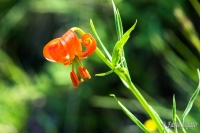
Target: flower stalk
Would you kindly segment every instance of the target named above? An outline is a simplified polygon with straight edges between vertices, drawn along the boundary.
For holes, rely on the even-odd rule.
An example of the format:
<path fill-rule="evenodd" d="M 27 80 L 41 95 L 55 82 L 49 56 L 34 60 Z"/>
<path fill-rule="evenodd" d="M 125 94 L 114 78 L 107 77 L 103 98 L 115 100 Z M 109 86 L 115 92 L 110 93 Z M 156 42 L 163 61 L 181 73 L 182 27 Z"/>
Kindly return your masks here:
<path fill-rule="evenodd" d="M 112 64 L 104 55 L 98 47 L 96 50 L 97 55 L 112 69 L 113 69 L 114 69 L 114 72 L 125 82 L 127 83 L 129 91 L 130 89 L 131 91 L 136 97 L 147 112 L 150 116 L 155 122 L 159 131 L 162 132 L 164 132 L 164 130 L 160 117 L 159 120 L 157 115 L 156 117 L 155 111 L 154 113 L 152 109 L 149 105 L 144 98 L 140 93 L 132 82 L 130 77 L 129 74 L 130 73 L 124 73 L 118 69 L 115 69 L 113 68 L 115 68 Z"/>

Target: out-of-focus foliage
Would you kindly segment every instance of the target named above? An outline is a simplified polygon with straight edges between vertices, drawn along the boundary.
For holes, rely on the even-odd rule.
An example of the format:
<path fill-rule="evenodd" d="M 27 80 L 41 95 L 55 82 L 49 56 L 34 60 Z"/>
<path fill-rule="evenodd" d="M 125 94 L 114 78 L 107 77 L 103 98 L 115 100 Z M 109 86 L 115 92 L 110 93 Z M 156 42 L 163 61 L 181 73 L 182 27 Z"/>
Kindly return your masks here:
<path fill-rule="evenodd" d="M 88 32 L 92 33 L 89 23 L 89 19 L 91 18 L 101 39 L 111 53 L 117 38 L 114 22 L 113 10 L 111 1 L 107 0 L 89 0 L 85 1 L 81 0 L 0 0 L 0 133 L 84 133 L 82 132 L 91 133 L 97 132 L 101 133 L 112 132 L 117 133 L 142 132 L 120 109 L 114 99 L 109 97 L 109 93 L 114 93 L 119 99 L 140 121 L 145 122 L 148 118 L 144 111 L 129 91 L 125 88 L 116 75 L 112 74 L 104 77 L 94 77 L 95 74 L 107 71 L 110 69 L 94 54 L 83 63 L 91 73 L 92 78 L 82 83 L 78 89 L 74 89 L 69 78 L 69 74 L 71 66 L 66 67 L 61 64 L 51 63 L 45 60 L 42 54 L 42 50 L 45 44 L 52 39 L 60 36 L 70 28 L 75 26 L 79 27 Z M 200 26 L 199 11 L 195 0 L 188 1 L 184 0 L 171 0 L 167 1 L 157 0 L 115 0 L 116 5 L 119 10 L 122 20 L 124 32 L 130 28 L 137 18 L 138 23 L 130 38 L 124 48 L 129 70 L 133 81 L 147 100 L 158 113 L 165 122 L 172 121 L 171 113 L 173 94 L 176 96 L 177 114 L 181 114 L 185 108 L 190 97 L 198 85 L 197 69 L 200 65 L 200 41 L 199 36 Z M 200 104 L 199 106 L 200 98 L 199 95 L 190 113 L 185 120 L 187 122 L 193 122 L 200 123 Z M 188 132 L 196 132 L 200 130 L 199 126 L 188 129 Z"/>

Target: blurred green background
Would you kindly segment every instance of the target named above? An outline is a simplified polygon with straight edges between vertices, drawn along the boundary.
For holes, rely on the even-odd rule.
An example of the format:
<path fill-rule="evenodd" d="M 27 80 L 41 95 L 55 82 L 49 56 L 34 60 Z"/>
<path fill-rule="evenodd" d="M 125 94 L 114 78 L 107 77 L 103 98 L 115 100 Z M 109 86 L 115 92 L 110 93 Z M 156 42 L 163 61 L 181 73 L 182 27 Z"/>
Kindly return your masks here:
<path fill-rule="evenodd" d="M 112 5 L 110 0 L 0 0 L 0 133 L 127 133 L 131 132 L 138 133 L 142 132 L 121 110 L 114 99 L 108 94 L 115 94 L 119 99 L 141 122 L 145 122 L 149 118 L 131 92 L 125 88 L 115 73 L 104 77 L 94 77 L 95 74 L 104 72 L 110 70 L 95 53 L 89 59 L 82 61 L 86 67 L 90 72 L 92 78 L 80 84 L 79 89 L 74 89 L 69 78 L 69 73 L 71 70 L 71 66 L 66 67 L 61 64 L 49 62 L 43 58 L 42 52 L 44 45 L 54 38 L 59 37 L 72 27 L 79 27 L 85 31 L 93 34 L 89 24 L 91 18 L 102 41 L 111 53 L 117 38 L 114 21 Z M 197 87 L 198 83 L 197 70 L 200 65 L 200 6 L 197 0 L 171 0 L 167 1 L 157 0 L 115 0 L 116 6 L 119 10 L 122 18 L 124 31 L 128 30 L 134 23 L 137 18 L 138 22 L 137 25 L 130 38 L 124 48 L 129 70 L 133 82 L 139 89 L 146 99 L 155 109 L 165 122 L 171 121 L 172 98 L 175 93 L 178 111 L 179 117 L 184 110 L 190 97 Z M 200 129 L 200 97 L 198 97 L 189 115 L 185 121 L 198 123 L 197 127 L 188 129 L 187 132 L 198 132 Z"/>

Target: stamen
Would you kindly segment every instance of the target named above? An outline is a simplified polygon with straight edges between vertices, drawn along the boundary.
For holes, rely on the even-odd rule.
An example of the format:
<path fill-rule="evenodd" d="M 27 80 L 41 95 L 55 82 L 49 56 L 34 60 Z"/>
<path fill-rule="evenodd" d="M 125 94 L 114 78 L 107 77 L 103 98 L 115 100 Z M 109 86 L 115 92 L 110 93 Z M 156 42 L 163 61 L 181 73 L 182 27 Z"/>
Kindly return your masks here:
<path fill-rule="evenodd" d="M 90 79 L 91 77 L 89 73 L 86 68 L 82 67 L 79 67 L 79 71 L 81 75 L 85 78 L 86 78 Z"/>
<path fill-rule="evenodd" d="M 86 73 L 83 69 L 84 68 L 80 66 L 79 69 L 79 71 L 81 75 L 83 78 L 87 78 L 88 77 Z"/>
<path fill-rule="evenodd" d="M 75 58 L 73 62 L 72 67 L 73 70 L 76 75 L 77 78 L 79 82 L 83 82 L 84 80 L 81 76 L 79 71 L 78 68 L 80 64 L 83 65 L 82 63 L 76 55 Z M 77 73 L 75 73 L 74 69 L 75 69 Z"/>
<path fill-rule="evenodd" d="M 84 72 L 87 74 L 87 78 L 90 79 L 91 77 L 87 69 L 85 68 L 83 68 Z"/>
<path fill-rule="evenodd" d="M 71 73 L 73 74 L 73 76 L 77 82 L 78 84 L 80 81 L 77 75 L 73 69 Z"/>
<path fill-rule="evenodd" d="M 72 83 L 75 89 L 76 88 L 78 87 L 78 83 L 75 78 L 72 72 L 70 72 L 70 76 Z"/>

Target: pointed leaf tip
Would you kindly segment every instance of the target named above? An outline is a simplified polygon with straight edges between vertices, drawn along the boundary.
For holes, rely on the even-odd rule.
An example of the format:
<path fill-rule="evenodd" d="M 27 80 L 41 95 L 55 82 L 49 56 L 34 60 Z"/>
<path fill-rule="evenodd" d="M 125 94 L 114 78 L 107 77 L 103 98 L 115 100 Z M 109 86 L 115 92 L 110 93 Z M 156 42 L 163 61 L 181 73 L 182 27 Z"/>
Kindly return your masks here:
<path fill-rule="evenodd" d="M 115 97 L 115 95 L 114 94 L 110 94 L 110 96 Z"/>

